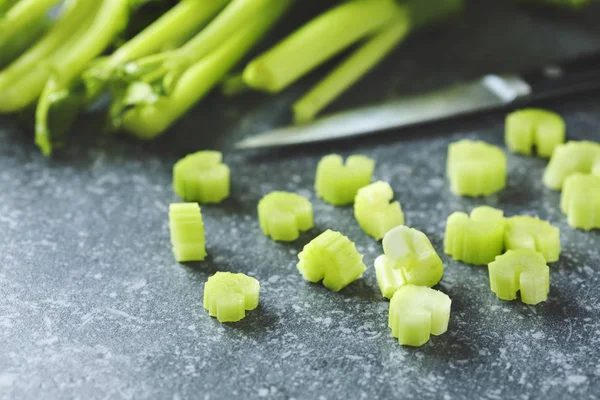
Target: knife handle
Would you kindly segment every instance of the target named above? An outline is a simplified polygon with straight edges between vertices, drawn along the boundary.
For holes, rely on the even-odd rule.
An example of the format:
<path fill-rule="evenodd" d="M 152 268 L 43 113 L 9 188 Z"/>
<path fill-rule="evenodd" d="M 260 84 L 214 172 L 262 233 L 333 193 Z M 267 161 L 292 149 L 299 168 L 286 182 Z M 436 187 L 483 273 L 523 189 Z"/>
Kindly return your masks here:
<path fill-rule="evenodd" d="M 600 89 L 600 51 L 564 61 L 547 65 L 541 68 L 529 71 L 522 74 L 522 78 L 529 84 L 532 90 L 532 97 L 540 99 L 593 90 Z"/>

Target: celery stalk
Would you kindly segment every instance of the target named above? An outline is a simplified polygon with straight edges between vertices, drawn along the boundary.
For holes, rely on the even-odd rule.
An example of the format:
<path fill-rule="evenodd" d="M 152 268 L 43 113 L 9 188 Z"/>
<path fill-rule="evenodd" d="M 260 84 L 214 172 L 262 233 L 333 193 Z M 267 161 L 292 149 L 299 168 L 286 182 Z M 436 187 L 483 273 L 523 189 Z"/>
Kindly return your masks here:
<path fill-rule="evenodd" d="M 207 22 L 226 5 L 229 0 L 185 0 L 180 2 L 139 34 L 119 48 L 113 54 L 92 67 L 84 74 L 84 80 L 89 92 L 88 97 L 94 97 L 104 88 L 104 84 L 115 74 L 116 70 L 126 63 L 131 62 L 140 58 L 149 56 L 158 51 L 162 51 L 167 44 L 183 40 Z"/>
<path fill-rule="evenodd" d="M 101 54 L 116 36 L 120 32 L 126 27 L 129 17 L 129 0 L 105 0 L 100 3 L 90 23 L 82 34 L 75 36 L 75 40 L 65 45 L 61 50 L 61 58 L 53 57 L 53 73 L 46 85 L 42 94 L 36 110 L 36 143 L 45 155 L 51 155 L 53 147 L 59 147 L 63 145 L 65 135 L 70 123 L 65 124 L 61 118 L 58 123 L 50 127 L 48 116 L 55 105 L 60 108 L 60 115 L 65 113 L 63 100 L 69 96 L 70 85 L 85 69 L 91 60 Z M 68 114 L 65 122 L 71 122 L 68 118 L 74 117 Z"/>
<path fill-rule="evenodd" d="M 271 0 L 271 4 L 249 24 L 245 24 L 239 28 L 235 35 L 222 44 L 211 54 L 195 64 L 184 73 L 168 97 L 153 98 L 152 94 L 148 93 L 150 101 L 146 103 L 128 104 L 127 98 L 122 99 L 120 104 L 116 104 L 113 110 L 113 124 L 122 121 L 124 129 L 140 139 L 152 139 L 164 131 L 188 110 L 192 106 L 209 92 L 241 59 L 256 43 L 291 5 L 291 0 Z"/>
<path fill-rule="evenodd" d="M 59 2 L 59 0 L 21 0 L 11 7 L 2 18 L 0 22 L 0 48 L 9 42 L 14 40 L 19 36 L 27 32 L 38 21 L 44 18 L 50 8 Z"/>
<path fill-rule="evenodd" d="M 411 28 L 409 19 L 405 12 L 399 12 L 398 17 L 394 18 L 389 24 L 344 61 L 331 73 L 293 105 L 295 123 L 303 123 L 311 120 L 324 108 L 355 83 L 395 48 L 407 35 Z"/>
<path fill-rule="evenodd" d="M 0 112 L 3 113 L 19 111 L 32 104 L 39 96 L 50 74 L 50 69 L 46 62 L 46 58 L 53 55 L 73 34 L 81 24 L 91 14 L 90 9 L 95 9 L 95 5 L 84 0 L 71 0 L 66 3 L 63 14 L 47 34 L 31 48 L 0 73 Z"/>
<path fill-rule="evenodd" d="M 133 76 L 149 83 L 160 82 L 164 90 L 170 93 L 177 84 L 182 75 L 191 67 L 215 51 L 225 42 L 237 34 L 241 26 L 255 24 L 255 20 L 274 0 L 233 0 L 209 25 L 176 51 L 168 53 L 168 57 L 158 59 L 153 57 L 149 59 L 143 58 L 131 64 L 128 68 Z"/>
<path fill-rule="evenodd" d="M 289 36 L 273 48 L 258 57 L 249 63 L 244 72 L 244 78 L 247 84 L 252 87 L 274 93 L 281 91 L 301 77 L 362 38 L 381 29 L 385 25 L 395 16 L 399 7 L 394 0 L 353 0 L 341 4 L 313 20 Z"/>

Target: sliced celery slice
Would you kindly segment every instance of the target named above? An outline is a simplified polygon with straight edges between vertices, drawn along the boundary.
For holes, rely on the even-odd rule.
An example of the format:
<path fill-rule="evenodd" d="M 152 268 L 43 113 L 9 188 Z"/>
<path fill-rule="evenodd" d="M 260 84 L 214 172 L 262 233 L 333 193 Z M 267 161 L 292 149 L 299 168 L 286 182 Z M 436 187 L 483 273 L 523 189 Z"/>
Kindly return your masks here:
<path fill-rule="evenodd" d="M 585 230 L 600 228 L 600 176 L 590 175 L 575 173 L 570 176 L 565 180 L 563 190 L 561 197 L 561 209 L 563 213 L 567 215 L 569 225 L 575 228 L 579 228 Z"/>
<path fill-rule="evenodd" d="M 379 181 L 359 189 L 355 199 L 354 210 L 354 215 L 362 229 L 368 234 L 378 240 L 382 238 L 391 229 L 399 225 L 404 225 L 404 216 L 399 201 L 389 203 L 393 197 L 393 190 L 387 182 Z"/>
<path fill-rule="evenodd" d="M 564 181 L 571 175 L 578 172 L 586 174 L 590 173 L 597 166 L 600 161 L 600 144 L 595 142 L 587 141 L 570 141 L 565 144 L 557 146 L 544 173 L 543 182 L 548 188 L 558 190 L 562 189 Z"/>
<path fill-rule="evenodd" d="M 446 294 L 428 287 L 410 285 L 406 285 L 397 290 L 390 301 L 388 325 L 392 331 L 392 336 L 398 338 L 400 345 L 421 346 L 429 341 L 430 335 L 441 335 L 447 331 L 451 308 L 451 300 Z"/>
<path fill-rule="evenodd" d="M 422 286 L 433 286 L 441 280 L 444 271 L 443 264 L 429 240 L 425 234 L 417 230 L 402 225 L 394 228 L 387 232 L 383 239 L 383 247 L 385 255 L 392 267 L 396 269 L 400 269 L 406 283 Z"/>
<path fill-rule="evenodd" d="M 332 291 L 337 292 L 352 282 L 360 278 L 366 269 L 366 267 L 362 260 L 363 256 L 358 252 L 353 242 L 345 236 L 338 232 L 327 230 L 309 243 L 304 247 L 303 251 L 299 253 L 299 263 L 296 265 L 305 280 L 312 282 L 317 282 L 323 279 L 323 285 Z"/>
<path fill-rule="evenodd" d="M 193 261 L 200 261 L 205 259 L 206 255 L 204 230 L 204 226 L 200 206 L 196 203 L 175 203 L 170 205 L 169 212 L 169 225 L 172 248 L 175 257 L 178 262 Z"/>
<path fill-rule="evenodd" d="M 517 298 L 517 291 L 520 291 L 521 299 L 523 303 L 534 305 L 546 300 L 548 295 L 550 286 L 549 279 L 549 268 L 546 264 L 546 260 L 542 254 L 529 249 L 519 249 L 517 250 L 509 250 L 504 254 L 497 257 L 495 261 L 491 262 L 488 267 L 491 290 L 502 300 L 513 300 Z"/>
<path fill-rule="evenodd" d="M 387 256 L 383 255 L 377 257 L 374 264 L 375 268 L 377 281 L 382 295 L 386 298 L 391 299 L 394 294 L 400 287 L 404 286 L 408 283 L 405 278 L 402 269 L 394 269 L 394 264 Z"/>
<path fill-rule="evenodd" d="M 481 141 L 475 141 L 464 139 L 449 145 L 447 163 L 447 174 L 449 178 L 452 190 L 455 194 L 463 196 L 487 196 L 497 192 L 504 188 L 506 184 L 507 164 L 506 156 L 500 148 Z"/>
<path fill-rule="evenodd" d="M 317 194 L 327 202 L 337 206 L 352 204 L 359 189 L 369 184 L 373 174 L 375 166 L 375 161 L 363 155 L 353 155 L 347 158 L 345 166 L 342 157 L 336 154 L 332 154 L 322 158 L 319 163 L 317 168 L 315 186 Z"/>
<path fill-rule="evenodd" d="M 230 272 L 218 272 L 207 280 L 204 287 L 204 308 L 207 309 L 210 315 L 217 318 L 218 322 L 236 322 L 244 318 L 246 310 L 253 310 L 258 306 L 259 300 L 260 284 L 256 279 L 240 273 L 235 274 Z"/>
<path fill-rule="evenodd" d="M 273 240 L 282 241 L 295 241 L 299 236 L 300 231 L 306 231 L 314 226 L 312 205 L 309 200 L 304 197 L 294 193 L 282 192 L 278 191 L 269 193 L 261 199 L 258 205 L 258 215 L 261 228 L 265 235 L 270 236 Z"/>
<path fill-rule="evenodd" d="M 505 246 L 506 250 L 526 249 L 534 250 L 541 253 L 545 258 L 547 262 L 554 262 L 558 260 L 561 252 L 560 233 L 559 229 L 553 226 L 548 222 L 535 217 L 525 216 L 515 216 L 507 219 L 504 238 L 505 242 Z"/>
<path fill-rule="evenodd" d="M 200 151 L 189 155 L 177 162 L 173 169 L 173 181 L 174 191 L 182 198 L 187 201 L 196 201 L 200 203 L 218 203 L 229 196 L 230 188 L 230 171 L 228 166 L 222 162 L 222 154 L 217 151 Z"/>
<path fill-rule="evenodd" d="M 472 210 L 470 217 L 466 214 L 462 212 L 456 212 L 450 215 L 447 220 L 444 242 L 444 253 L 451 255 L 454 259 L 477 265 L 486 265 L 502 253 L 504 246 L 504 241 L 505 221 L 502 211 L 491 207 L 481 206 Z"/>
<path fill-rule="evenodd" d="M 550 157 L 555 147 L 565 142 L 566 124 L 559 114 L 547 110 L 530 108 L 516 111 L 509 114 L 506 119 L 505 134 L 505 141 L 508 148 L 514 152 L 528 155 L 532 153 L 532 148 L 536 146 L 537 154 L 543 157 Z"/>

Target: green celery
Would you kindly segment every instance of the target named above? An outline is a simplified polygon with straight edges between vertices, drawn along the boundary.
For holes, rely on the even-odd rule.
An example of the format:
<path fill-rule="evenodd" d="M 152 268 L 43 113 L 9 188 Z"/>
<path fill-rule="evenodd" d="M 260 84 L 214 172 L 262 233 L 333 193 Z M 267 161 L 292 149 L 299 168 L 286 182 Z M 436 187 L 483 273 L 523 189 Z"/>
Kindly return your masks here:
<path fill-rule="evenodd" d="M 103 89 L 106 82 L 115 77 L 118 69 L 123 68 L 125 64 L 161 51 L 171 43 L 176 43 L 187 38 L 213 17 L 227 4 L 230 0 L 185 0 L 180 2 L 149 26 L 110 55 L 88 69 L 84 75 L 84 81 L 92 98 Z"/>
<path fill-rule="evenodd" d="M 451 309 L 451 299 L 444 293 L 427 287 L 411 285 L 406 285 L 396 291 L 390 302 L 388 324 L 392 331 L 392 336 L 398 338 L 400 345 L 421 346 L 428 342 L 431 334 L 440 335 L 447 332 Z"/>
<path fill-rule="evenodd" d="M 243 93 L 250 89 L 248 85 L 245 82 L 242 74 L 234 74 L 224 79 L 221 85 L 221 92 L 224 96 L 228 96 L 228 97 Z"/>
<path fill-rule="evenodd" d="M 396 17 L 386 27 L 376 34 L 344 61 L 332 72 L 293 105 L 294 118 L 296 123 L 304 123 L 313 119 L 323 109 L 361 78 L 395 48 L 407 35 L 410 31 L 411 26 L 407 13 L 401 10 Z"/>
<path fill-rule="evenodd" d="M 44 19 L 49 9 L 58 3 L 61 0 L 20 0 L 4 14 L 0 20 L 0 48 L 4 47 L 7 43 L 14 40 L 19 36 L 26 33 L 34 25 L 40 20 Z"/>
<path fill-rule="evenodd" d="M 600 228 L 600 176 L 578 173 L 574 173 L 565 180 L 563 190 L 561 197 L 561 209 L 563 213 L 567 215 L 569 225 L 575 228 L 586 230 Z"/>
<path fill-rule="evenodd" d="M 90 3 L 85 0 L 71 0 L 66 3 L 62 15 L 46 35 L 0 73 L 0 112 L 4 113 L 18 111 L 24 109 L 36 101 L 40 95 L 51 73 L 51 64 L 47 59 L 55 56 L 58 49 L 73 36 L 96 8 L 95 3 Z"/>
<path fill-rule="evenodd" d="M 167 97 L 162 96 L 154 97 L 150 94 L 133 105 L 125 95 L 119 102 L 114 104 L 112 112 L 113 124 L 122 125 L 125 130 L 135 136 L 142 139 L 152 139 L 164 131 L 170 126 L 191 107 L 208 93 L 243 57 L 270 28 L 291 5 L 291 0 L 271 0 L 271 4 L 250 23 L 242 25 L 233 36 L 219 46 L 215 51 L 192 66 L 182 75 Z"/>
<path fill-rule="evenodd" d="M 53 57 L 53 71 L 41 95 L 36 111 L 36 143 L 45 155 L 51 155 L 53 148 L 62 146 L 70 124 L 65 124 L 62 119 L 58 119 L 59 123 L 49 124 L 52 120 L 48 118 L 53 106 L 60 109 L 59 115 L 64 115 L 64 99 L 69 97 L 69 91 L 73 82 L 86 68 L 92 60 L 103 52 L 120 32 L 125 28 L 129 20 L 130 8 L 129 0 L 103 0 L 99 5 L 90 22 L 84 31 L 65 44 L 57 53 L 60 57 Z"/>
<path fill-rule="evenodd" d="M 547 300 L 550 287 L 549 273 L 550 271 L 542 254 L 530 249 L 519 249 L 517 250 L 509 250 L 503 255 L 496 257 L 495 261 L 491 262 L 488 266 L 489 277 L 491 290 L 502 300 L 513 300 L 517 298 L 517 291 L 520 291 L 521 301 L 526 304 L 534 305 Z"/>
<path fill-rule="evenodd" d="M 256 309 L 259 303 L 260 287 L 259 281 L 242 273 L 218 272 L 209 278 L 204 286 L 204 297 L 203 306 L 208 311 L 210 316 L 216 317 L 219 322 L 238 322 L 245 317 L 245 311 Z"/>
<path fill-rule="evenodd" d="M 344 3 L 317 17 L 289 36 L 270 50 L 251 61 L 247 66 L 244 72 L 244 79 L 250 87 L 274 93 L 281 91 L 303 76 L 329 59 L 363 38 L 379 30 L 393 19 L 397 15 L 398 5 L 394 0 L 353 0 Z"/>
<path fill-rule="evenodd" d="M 283 241 L 290 242 L 298 239 L 300 232 L 310 230 L 314 225 L 314 221 L 312 205 L 309 200 L 302 196 L 295 193 L 276 191 L 268 194 L 260 200 L 257 208 L 260 226 L 264 234 L 276 241 Z"/>

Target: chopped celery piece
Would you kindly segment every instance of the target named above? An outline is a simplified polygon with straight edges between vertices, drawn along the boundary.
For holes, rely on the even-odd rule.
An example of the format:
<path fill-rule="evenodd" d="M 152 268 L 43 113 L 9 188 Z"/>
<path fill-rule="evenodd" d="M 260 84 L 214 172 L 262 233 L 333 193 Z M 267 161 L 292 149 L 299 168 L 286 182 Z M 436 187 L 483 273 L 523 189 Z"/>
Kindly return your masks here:
<path fill-rule="evenodd" d="M 543 181 L 546 186 L 551 189 L 558 190 L 562 189 L 564 181 L 572 174 L 579 172 L 586 174 L 591 172 L 600 163 L 600 144 L 595 142 L 587 141 L 570 141 L 565 144 L 557 146 L 544 173 Z"/>
<path fill-rule="evenodd" d="M 253 310 L 258 306 L 259 300 L 260 284 L 256 279 L 245 275 L 241 273 L 222 272 L 218 272 L 207 280 L 204 287 L 204 308 L 207 309 L 210 315 L 217 318 L 218 322 L 237 322 L 244 318 L 246 310 Z"/>
<path fill-rule="evenodd" d="M 404 276 L 402 269 L 397 269 L 393 267 L 394 263 L 385 255 L 377 257 L 374 264 L 375 268 L 377 281 L 382 295 L 386 298 L 391 299 L 394 294 L 400 287 L 405 286 L 407 282 Z"/>
<path fill-rule="evenodd" d="M 390 264 L 392 268 L 401 270 L 405 282 L 420 286 L 433 286 L 441 280 L 444 270 L 442 261 L 438 255 L 425 234 L 417 230 L 402 225 L 394 228 L 387 232 L 383 239 L 383 247 L 386 259 L 385 262 Z"/>
<path fill-rule="evenodd" d="M 503 151 L 499 148 L 481 141 L 475 141 L 464 139 L 457 142 L 450 144 L 448 149 L 447 172 L 451 185 L 451 189 L 455 194 L 463 196 L 487 196 L 497 192 L 504 188 L 506 184 L 507 164 L 506 156 Z"/>
<path fill-rule="evenodd" d="M 169 214 L 169 224 L 172 248 L 177 262 L 196 261 L 204 260 L 206 256 L 204 226 L 200 208 L 197 203 L 175 203 L 170 205 Z"/>
<path fill-rule="evenodd" d="M 546 260 L 542 254 L 530 249 L 519 249 L 517 250 L 509 250 L 504 254 L 497 257 L 495 261 L 491 262 L 488 267 L 491 290 L 502 300 L 513 300 L 517 298 L 517 291 L 520 291 L 521 301 L 524 303 L 534 305 L 546 300 L 548 295 L 550 286 L 549 279 L 549 268 L 546 264 Z"/>
<path fill-rule="evenodd" d="M 361 39 L 379 30 L 397 15 L 398 5 L 394 0 L 353 0 L 342 3 L 312 20 L 266 52 L 260 55 L 249 63 L 244 72 L 244 78 L 247 84 L 252 87 L 274 93 L 281 91 L 312 70 Z"/>
<path fill-rule="evenodd" d="M 312 206 L 309 200 L 304 197 L 294 193 L 276 191 L 268 194 L 261 199 L 258 205 L 258 213 L 260 226 L 265 235 L 270 236 L 273 240 L 282 241 L 295 241 L 299 236 L 300 231 L 304 231 L 308 230 L 314 226 L 313 213 Z"/>
<path fill-rule="evenodd" d="M 534 146 L 537 150 L 537 154 L 543 157 L 551 157 L 555 147 L 563 143 L 565 139 L 566 126 L 564 120 L 556 113 L 541 109 L 532 109 L 519 110 L 511 113 L 506 117 L 505 136 L 506 145 L 512 152 L 530 155 Z"/>
<path fill-rule="evenodd" d="M 447 331 L 451 308 L 451 299 L 446 294 L 428 287 L 410 285 L 406 285 L 396 291 L 391 300 L 389 308 L 389 316 L 388 325 L 392 331 L 392 336 L 398 338 L 400 345 L 421 346 L 428 342 L 431 334 L 440 335 Z"/>
<path fill-rule="evenodd" d="M 542 254 L 545 258 L 547 262 L 554 262 L 558 260 L 561 251 L 560 232 L 558 228 L 553 226 L 548 222 L 535 217 L 525 216 L 514 216 L 506 220 L 505 237 L 505 246 L 506 250 L 526 249 L 534 250 Z"/>
<path fill-rule="evenodd" d="M 218 203 L 228 197 L 230 192 L 230 171 L 228 166 L 222 162 L 222 154 L 217 151 L 200 151 L 189 155 L 177 162 L 173 169 L 173 179 L 174 191 L 182 198 L 187 201 L 195 201 L 201 203 Z"/>
<path fill-rule="evenodd" d="M 481 206 L 472 210 L 470 217 L 465 213 L 461 212 L 456 212 L 448 216 L 444 240 L 444 252 L 452 256 L 453 259 L 476 265 L 486 265 L 502 253 L 504 246 L 505 219 L 502 211 L 491 207 Z"/>
<path fill-rule="evenodd" d="M 358 252 L 353 242 L 345 236 L 338 232 L 327 230 L 309 243 L 304 247 L 303 251 L 299 253 L 299 263 L 296 265 L 305 280 L 312 282 L 317 282 L 323 280 L 323 285 L 336 293 L 349 284 L 361 277 L 366 269 L 366 267 L 362 260 L 363 256 Z"/>
<path fill-rule="evenodd" d="M 387 182 L 379 181 L 362 188 L 358 191 L 355 199 L 354 210 L 354 215 L 362 229 L 368 234 L 378 240 L 382 238 L 391 229 L 399 225 L 404 225 L 404 216 L 399 201 L 389 203 L 393 197 L 393 190 Z"/>
<path fill-rule="evenodd" d="M 375 161 L 365 156 L 359 155 L 353 155 L 347 158 L 345 166 L 342 157 L 336 154 L 332 154 L 326 156 L 321 159 L 318 165 L 316 175 L 315 187 L 317 194 L 327 202 L 337 206 L 352 204 L 359 189 L 369 184 L 373 174 L 375 166 Z"/>
<path fill-rule="evenodd" d="M 561 209 L 563 213 L 567 215 L 569 225 L 575 228 L 586 230 L 590 230 L 596 228 L 600 228 L 600 176 L 588 175 L 576 173 L 566 178 L 561 197 Z"/>

